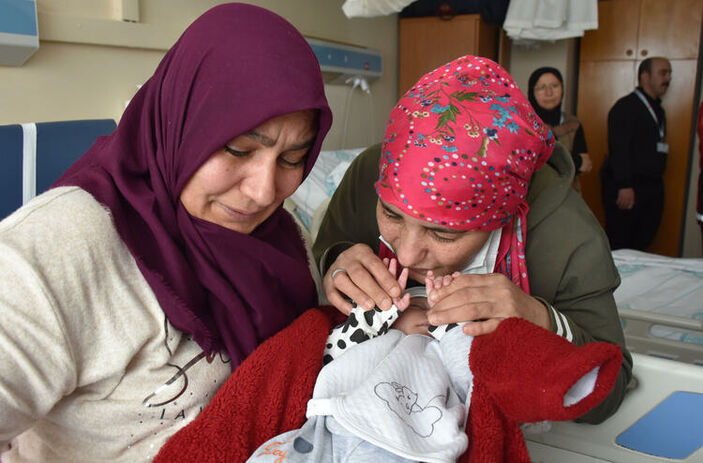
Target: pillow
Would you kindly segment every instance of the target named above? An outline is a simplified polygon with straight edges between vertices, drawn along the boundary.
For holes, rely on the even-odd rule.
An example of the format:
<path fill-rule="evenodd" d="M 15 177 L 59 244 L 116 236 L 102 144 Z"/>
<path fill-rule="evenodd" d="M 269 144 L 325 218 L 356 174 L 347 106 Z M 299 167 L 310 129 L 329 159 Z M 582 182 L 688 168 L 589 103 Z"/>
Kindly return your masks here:
<path fill-rule="evenodd" d="M 320 205 L 326 200 L 332 196 L 349 166 L 355 157 L 366 148 L 328 151 L 321 151 L 315 164 L 309 175 L 290 198 L 295 204 L 294 212 L 307 228 L 311 229 L 313 216 Z"/>

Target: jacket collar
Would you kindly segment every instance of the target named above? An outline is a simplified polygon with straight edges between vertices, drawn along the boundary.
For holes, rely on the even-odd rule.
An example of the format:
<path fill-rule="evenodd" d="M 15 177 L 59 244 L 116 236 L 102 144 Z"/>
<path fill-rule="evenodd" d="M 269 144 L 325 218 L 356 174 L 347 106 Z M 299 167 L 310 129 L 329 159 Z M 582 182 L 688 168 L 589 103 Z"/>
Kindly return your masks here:
<path fill-rule="evenodd" d="M 527 224 L 529 231 L 545 218 L 565 200 L 571 190 L 571 185 L 575 170 L 573 162 L 567 149 L 560 143 L 556 143 L 552 154 L 547 163 L 534 174 L 530 182 L 527 197 L 529 208 Z"/>

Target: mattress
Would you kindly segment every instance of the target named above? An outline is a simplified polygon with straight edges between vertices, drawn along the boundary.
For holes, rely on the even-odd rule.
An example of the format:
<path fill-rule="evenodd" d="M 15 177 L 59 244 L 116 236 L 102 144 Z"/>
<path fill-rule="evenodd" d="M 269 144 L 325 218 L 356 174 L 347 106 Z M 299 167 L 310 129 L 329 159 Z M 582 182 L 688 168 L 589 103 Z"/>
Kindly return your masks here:
<path fill-rule="evenodd" d="M 650 329 L 650 334 L 660 338 L 703 345 L 703 333 L 694 328 L 703 325 L 703 259 L 687 258 L 673 258 L 632 250 L 627 249 L 613 251 L 613 258 L 621 277 L 622 282 L 614 294 L 618 309 L 639 311 L 693 321 L 688 325 L 695 329 L 687 329 L 654 323 Z M 628 317 L 624 317 L 624 324 L 627 329 Z"/>

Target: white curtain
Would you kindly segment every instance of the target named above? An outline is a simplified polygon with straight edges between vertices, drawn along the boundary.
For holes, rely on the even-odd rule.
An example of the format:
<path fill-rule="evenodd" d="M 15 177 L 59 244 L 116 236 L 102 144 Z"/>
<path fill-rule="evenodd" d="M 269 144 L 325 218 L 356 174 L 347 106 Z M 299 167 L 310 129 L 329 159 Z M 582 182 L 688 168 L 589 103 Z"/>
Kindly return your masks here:
<path fill-rule="evenodd" d="M 509 37 L 518 42 L 523 41 L 550 41 L 583 36 L 585 30 L 598 28 L 597 0 L 511 0 L 509 4 L 503 27 Z"/>
<path fill-rule="evenodd" d="M 348 18 L 359 17 L 369 17 L 389 15 L 400 11 L 415 0 L 346 0 L 342 7 L 343 11 Z"/>

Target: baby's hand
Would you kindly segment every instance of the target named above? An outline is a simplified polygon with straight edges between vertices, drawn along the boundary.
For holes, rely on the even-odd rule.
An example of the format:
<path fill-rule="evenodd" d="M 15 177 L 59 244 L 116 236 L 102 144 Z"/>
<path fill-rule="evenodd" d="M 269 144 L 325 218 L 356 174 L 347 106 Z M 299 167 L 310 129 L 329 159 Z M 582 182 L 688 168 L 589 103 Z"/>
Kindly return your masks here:
<path fill-rule="evenodd" d="M 402 292 L 404 291 L 407 284 L 408 276 L 408 269 L 404 267 L 401 271 L 399 276 L 397 276 L 397 280 L 400 286 L 402 296 L 398 298 L 393 298 L 392 301 L 401 312 L 409 306 L 410 300 L 410 296 L 408 293 L 404 294 Z M 383 261 L 391 273 L 395 278 L 397 274 L 397 261 L 395 258 L 389 259 L 384 257 Z"/>
<path fill-rule="evenodd" d="M 433 305 L 429 296 L 432 290 L 438 290 L 442 288 L 450 285 L 457 277 L 461 275 L 460 272 L 455 272 L 450 275 L 441 276 L 435 277 L 431 270 L 427 272 L 425 280 L 427 298 L 429 306 L 432 307 Z"/>

